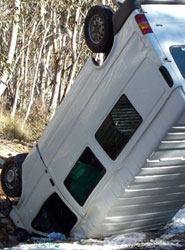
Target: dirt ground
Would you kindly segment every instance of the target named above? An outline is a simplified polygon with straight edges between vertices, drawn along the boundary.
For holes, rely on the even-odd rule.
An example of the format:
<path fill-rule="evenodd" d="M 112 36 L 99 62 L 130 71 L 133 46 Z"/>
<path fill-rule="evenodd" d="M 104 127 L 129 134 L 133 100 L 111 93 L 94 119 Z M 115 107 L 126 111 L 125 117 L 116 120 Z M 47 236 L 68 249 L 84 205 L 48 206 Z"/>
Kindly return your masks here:
<path fill-rule="evenodd" d="M 32 147 L 35 144 L 33 143 L 27 144 L 23 142 L 22 143 L 17 140 L 7 141 L 9 140 L 4 140 L 0 139 L 0 157 L 3 158 L 9 158 L 7 157 L 13 156 L 20 153 L 29 152 Z"/>

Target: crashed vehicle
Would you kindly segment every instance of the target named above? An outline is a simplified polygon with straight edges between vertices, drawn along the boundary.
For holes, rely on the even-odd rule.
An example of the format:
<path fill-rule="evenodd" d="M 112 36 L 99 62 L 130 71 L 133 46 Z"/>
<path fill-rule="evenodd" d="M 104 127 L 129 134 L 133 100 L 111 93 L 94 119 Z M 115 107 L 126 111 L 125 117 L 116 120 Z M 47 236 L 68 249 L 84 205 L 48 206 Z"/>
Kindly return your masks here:
<path fill-rule="evenodd" d="M 3 188 L 8 196 L 20 196 L 19 203 L 11 208 L 10 216 L 15 225 L 32 233 L 46 235 L 51 232 L 59 232 L 72 236 L 77 233 L 87 237 L 101 237 L 141 230 L 158 229 L 165 225 L 185 203 L 185 35 L 185 0 L 125 0 L 114 13 L 109 6 L 94 6 L 89 10 L 85 22 L 85 35 L 87 44 L 93 52 L 106 53 L 106 58 L 103 64 L 99 65 L 92 57 L 88 59 L 76 80 L 74 85 L 58 109 L 54 117 L 36 145 L 28 155 L 19 155 L 5 163 L 1 179 Z"/>

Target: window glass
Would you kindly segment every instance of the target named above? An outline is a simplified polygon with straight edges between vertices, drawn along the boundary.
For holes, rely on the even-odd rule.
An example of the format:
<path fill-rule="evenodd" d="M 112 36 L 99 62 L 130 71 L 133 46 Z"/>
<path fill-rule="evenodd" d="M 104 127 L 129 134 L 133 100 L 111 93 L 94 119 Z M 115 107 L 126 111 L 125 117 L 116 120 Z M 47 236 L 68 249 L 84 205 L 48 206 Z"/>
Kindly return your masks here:
<path fill-rule="evenodd" d="M 82 206 L 85 202 L 95 187 L 99 182 L 104 175 L 106 171 L 105 169 L 90 149 L 90 148 L 87 147 L 76 163 L 75 165 L 65 180 L 64 183 L 66 187 L 71 194 L 78 203 Z"/>
<path fill-rule="evenodd" d="M 67 235 L 65 236 L 69 236 L 71 230 L 76 223 L 77 222 L 77 218 L 76 216 L 66 205 L 60 198 L 57 194 L 58 193 L 54 193 L 47 199 L 41 208 L 38 214 L 32 223 L 32 226 L 35 230 L 46 233 L 57 232 Z"/>
<path fill-rule="evenodd" d="M 97 140 L 102 147 L 105 151 L 111 158 L 111 159 L 115 160 L 132 136 L 141 123 L 142 119 L 125 95 L 123 95 L 118 101 L 104 121 L 96 133 L 95 136 Z"/>
<path fill-rule="evenodd" d="M 173 57 L 184 79 L 185 77 L 185 46 L 173 46 L 175 47 L 171 47 L 170 50 Z"/>

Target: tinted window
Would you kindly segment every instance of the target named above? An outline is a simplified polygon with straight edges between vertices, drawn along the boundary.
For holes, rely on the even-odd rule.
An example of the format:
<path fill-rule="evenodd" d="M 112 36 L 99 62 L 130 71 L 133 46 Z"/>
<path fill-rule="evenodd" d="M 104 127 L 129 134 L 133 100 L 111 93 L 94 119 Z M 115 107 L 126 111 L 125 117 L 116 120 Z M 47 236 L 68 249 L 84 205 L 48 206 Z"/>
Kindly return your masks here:
<path fill-rule="evenodd" d="M 100 127 L 97 132 L 95 136 L 97 140 L 102 147 L 105 151 L 111 158 L 111 159 L 115 160 L 119 154 L 128 142 L 142 121 L 142 119 L 125 95 L 123 95 L 116 104 L 113 108 Z"/>
<path fill-rule="evenodd" d="M 90 149 L 91 148 L 86 148 L 65 180 L 64 183 L 66 187 L 71 194 L 78 203 L 82 206 L 85 202 L 95 187 L 99 182 L 106 172 L 105 169 Z"/>
<path fill-rule="evenodd" d="M 185 77 L 185 46 L 173 46 L 175 47 L 171 47 L 170 50 L 173 57 L 184 79 Z"/>
<path fill-rule="evenodd" d="M 32 227 L 38 231 L 44 232 L 47 233 L 55 232 L 59 232 L 68 236 L 69 236 L 71 230 L 76 223 L 77 222 L 77 218 L 76 216 L 66 205 L 60 198 L 57 194 L 56 192 L 49 197 L 43 205 L 41 209 L 36 217 L 33 221 L 32 223 Z"/>

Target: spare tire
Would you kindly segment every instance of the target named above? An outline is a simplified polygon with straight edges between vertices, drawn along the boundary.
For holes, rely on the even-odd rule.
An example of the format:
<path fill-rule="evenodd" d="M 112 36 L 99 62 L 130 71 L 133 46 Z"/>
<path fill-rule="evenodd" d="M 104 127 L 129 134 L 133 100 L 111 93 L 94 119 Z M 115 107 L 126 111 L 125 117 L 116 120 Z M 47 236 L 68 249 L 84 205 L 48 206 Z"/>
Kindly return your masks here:
<path fill-rule="evenodd" d="M 109 6 L 101 6 L 98 5 L 94 6 L 89 10 L 85 20 L 84 30 L 85 38 L 87 45 L 90 49 L 91 50 L 96 53 L 109 53 L 112 47 L 114 35 L 113 34 L 113 28 L 112 17 L 114 12 L 113 11 Z"/>

